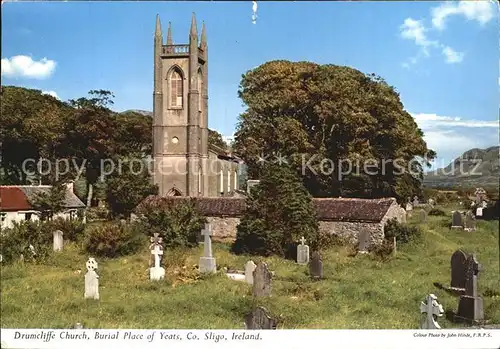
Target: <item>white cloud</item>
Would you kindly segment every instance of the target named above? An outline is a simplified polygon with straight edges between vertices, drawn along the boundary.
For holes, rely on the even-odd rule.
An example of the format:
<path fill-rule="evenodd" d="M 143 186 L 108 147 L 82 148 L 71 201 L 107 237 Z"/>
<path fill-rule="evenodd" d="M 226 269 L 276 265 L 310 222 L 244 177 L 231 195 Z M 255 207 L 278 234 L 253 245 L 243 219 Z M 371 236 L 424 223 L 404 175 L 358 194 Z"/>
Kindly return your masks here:
<path fill-rule="evenodd" d="M 435 129 L 443 126 L 447 128 L 452 127 L 479 128 L 499 128 L 499 121 L 473 120 L 464 120 L 459 117 L 441 116 L 436 114 L 416 113 L 410 113 L 414 118 L 419 126 L 424 130 Z"/>
<path fill-rule="evenodd" d="M 437 42 L 435 41 L 428 40 L 426 33 L 427 30 L 422 23 L 422 21 L 416 20 L 408 17 L 400 27 L 401 33 L 400 33 L 402 38 L 414 41 L 416 45 L 420 46 L 422 48 L 422 52 L 427 56 L 429 56 L 428 47 L 437 45 Z"/>
<path fill-rule="evenodd" d="M 42 91 L 42 95 L 43 94 L 49 95 L 57 99 L 60 99 L 56 92 L 51 90 L 52 91 Z"/>
<path fill-rule="evenodd" d="M 51 76 L 54 72 L 56 67 L 56 62 L 43 57 L 40 61 L 34 61 L 31 57 L 23 55 L 19 55 L 9 58 L 1 58 L 1 75 L 10 78 L 22 78 L 45 79 Z"/>
<path fill-rule="evenodd" d="M 436 7 L 431 10 L 432 22 L 433 26 L 442 31 L 445 27 L 445 20 L 451 16 L 463 16 L 468 20 L 476 21 L 481 25 L 488 23 L 494 16 L 494 6 L 491 1 L 481 0 L 474 1 L 462 1 L 448 2 Z"/>
<path fill-rule="evenodd" d="M 442 52 L 445 57 L 445 62 L 451 64 L 455 63 L 459 63 L 463 60 L 464 56 L 464 53 L 458 52 L 452 49 L 451 47 L 447 46 L 443 46 L 442 51 Z"/>

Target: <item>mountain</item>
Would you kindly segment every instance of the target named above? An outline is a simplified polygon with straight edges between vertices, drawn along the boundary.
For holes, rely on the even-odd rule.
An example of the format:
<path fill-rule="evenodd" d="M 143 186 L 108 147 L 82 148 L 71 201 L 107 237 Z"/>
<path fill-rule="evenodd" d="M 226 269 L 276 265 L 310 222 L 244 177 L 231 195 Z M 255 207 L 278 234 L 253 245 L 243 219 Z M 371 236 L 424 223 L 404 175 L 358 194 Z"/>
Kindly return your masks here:
<path fill-rule="evenodd" d="M 441 169 L 435 170 L 424 174 L 424 185 L 428 187 L 482 187 L 491 186 L 498 187 L 499 183 L 500 169 L 500 146 L 494 146 L 486 149 L 473 148 L 465 152 L 446 167 Z"/>
<path fill-rule="evenodd" d="M 130 109 L 132 110 L 127 110 L 120 113 L 121 114 L 129 113 L 130 112 L 134 112 L 145 116 L 149 116 L 152 117 L 153 115 L 154 114 L 150 111 L 142 110 Z"/>

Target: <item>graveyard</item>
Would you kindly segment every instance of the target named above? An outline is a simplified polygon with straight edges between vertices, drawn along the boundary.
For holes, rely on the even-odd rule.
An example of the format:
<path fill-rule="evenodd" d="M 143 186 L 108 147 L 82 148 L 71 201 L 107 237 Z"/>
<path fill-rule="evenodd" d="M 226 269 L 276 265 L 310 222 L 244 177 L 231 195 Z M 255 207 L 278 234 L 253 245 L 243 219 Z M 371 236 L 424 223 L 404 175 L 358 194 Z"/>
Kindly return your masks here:
<path fill-rule="evenodd" d="M 418 329 L 422 320 L 421 305 L 430 294 L 434 294 L 444 313 L 437 320 L 442 329 L 466 326 L 452 321 L 445 314 L 457 311 L 459 303 L 457 296 L 434 284 L 449 286 L 451 278 L 450 257 L 458 249 L 474 254 L 481 266 L 477 281 L 478 293 L 483 299 L 484 317 L 489 324 L 500 324 L 500 299 L 498 245 L 498 222 L 478 220 L 476 230 L 450 229 L 451 211 L 457 207 L 442 207 L 448 214 L 444 216 L 427 216 L 424 221 L 415 211 L 409 219 L 409 225 L 419 225 L 424 233 L 420 240 L 397 246 L 396 253 L 383 259 L 372 253 L 356 254 L 352 246 L 332 246 L 320 251 L 322 260 L 322 278 L 311 278 L 308 265 L 275 257 L 262 257 L 230 254 L 230 244 L 214 241 L 211 247 L 214 259 L 202 265 L 200 258 L 210 252 L 206 243 L 190 249 L 166 249 L 151 248 L 156 242 L 133 255 L 112 259 L 96 258 L 94 264 L 76 243 L 66 243 L 61 251 L 52 253 L 44 263 L 32 264 L 17 262 L 1 267 L 1 328 L 71 328 L 78 324 L 86 328 L 112 328 L 243 329 L 245 320 L 249 313 L 258 306 L 263 306 L 277 324 L 277 329 Z M 260 297 L 253 297 L 253 286 L 235 276 L 244 271 L 250 259 L 260 267 L 264 261 L 269 268 L 270 283 L 260 290 Z M 93 271 L 97 263 L 98 288 L 86 289 L 86 270 Z M 162 268 L 154 273 L 148 266 L 157 264 L 158 254 L 163 258 Z M 216 273 L 199 273 L 199 267 L 212 272 L 216 263 Z"/>

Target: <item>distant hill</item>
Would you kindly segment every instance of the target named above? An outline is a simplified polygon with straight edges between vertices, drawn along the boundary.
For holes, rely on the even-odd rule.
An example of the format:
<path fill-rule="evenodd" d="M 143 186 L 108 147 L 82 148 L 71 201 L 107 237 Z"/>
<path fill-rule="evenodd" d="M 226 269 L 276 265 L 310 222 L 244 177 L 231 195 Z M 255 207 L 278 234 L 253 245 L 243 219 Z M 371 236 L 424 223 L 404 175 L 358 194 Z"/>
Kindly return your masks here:
<path fill-rule="evenodd" d="M 424 175 L 424 185 L 430 187 L 456 187 L 493 186 L 498 187 L 499 183 L 500 169 L 500 146 L 494 146 L 486 149 L 473 148 L 465 152 L 446 167 L 444 168 L 429 172 Z"/>
<path fill-rule="evenodd" d="M 153 115 L 154 114 L 150 111 L 142 110 L 130 109 L 132 110 L 127 110 L 123 112 L 119 113 L 121 114 L 130 113 L 128 112 L 133 112 L 147 116 L 152 117 Z"/>

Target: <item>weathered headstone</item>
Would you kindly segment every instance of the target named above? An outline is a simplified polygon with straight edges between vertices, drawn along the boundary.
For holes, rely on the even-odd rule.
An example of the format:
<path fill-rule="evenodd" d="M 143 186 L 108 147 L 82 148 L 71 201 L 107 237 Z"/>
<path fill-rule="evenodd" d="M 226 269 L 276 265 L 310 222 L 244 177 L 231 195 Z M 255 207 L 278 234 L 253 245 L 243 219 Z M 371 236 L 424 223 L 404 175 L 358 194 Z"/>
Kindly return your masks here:
<path fill-rule="evenodd" d="M 163 254 L 163 249 L 161 245 L 156 243 L 151 251 L 152 256 L 153 255 L 154 260 L 154 264 L 150 269 L 150 280 L 154 280 L 157 281 L 163 279 L 165 275 L 165 270 L 160 264 L 160 258 Z"/>
<path fill-rule="evenodd" d="M 53 251 L 61 251 L 63 248 L 63 233 L 61 230 L 57 230 L 53 232 Z"/>
<path fill-rule="evenodd" d="M 419 219 L 421 223 L 425 223 L 427 220 L 427 214 L 425 210 L 423 209 L 422 208 L 419 212 Z"/>
<path fill-rule="evenodd" d="M 474 216 L 471 211 L 468 211 L 465 216 L 464 226 L 464 230 L 467 231 L 475 231 L 476 227 L 476 221 Z"/>
<path fill-rule="evenodd" d="M 415 207 L 419 205 L 419 200 L 418 196 L 414 196 L 413 202 L 413 206 Z"/>
<path fill-rule="evenodd" d="M 482 217 L 483 215 L 483 207 L 478 207 L 476 210 L 476 217 Z"/>
<path fill-rule="evenodd" d="M 245 318 L 245 329 L 252 330 L 263 330 L 268 329 L 275 330 L 277 326 L 277 321 L 270 316 L 267 311 L 264 307 L 257 307 L 249 314 Z"/>
<path fill-rule="evenodd" d="M 300 243 L 297 247 L 297 263 L 303 265 L 307 265 L 309 261 L 309 246 L 304 244 L 306 240 L 303 236 L 300 241 Z"/>
<path fill-rule="evenodd" d="M 368 231 L 364 230 L 358 234 L 358 253 L 363 254 L 368 253 L 368 249 L 371 241 L 370 237 L 370 233 Z"/>
<path fill-rule="evenodd" d="M 95 259 L 90 256 L 86 264 L 87 273 L 85 275 L 85 291 L 84 296 L 87 300 L 89 298 L 92 299 L 99 299 L 99 277 L 96 272 L 98 265 Z"/>
<path fill-rule="evenodd" d="M 437 297 L 433 294 L 429 294 L 426 298 L 426 302 L 421 302 L 420 308 L 421 314 L 426 313 L 425 318 L 421 324 L 421 329 L 440 329 L 441 327 L 437 322 L 437 318 L 443 316 L 444 312 L 442 305 L 437 302 Z"/>
<path fill-rule="evenodd" d="M 463 227 L 463 221 L 462 214 L 458 211 L 453 211 L 452 214 L 452 224 L 451 228 L 456 229 L 462 229 Z"/>
<path fill-rule="evenodd" d="M 428 203 L 432 208 L 435 204 L 435 200 L 431 198 L 428 199 Z"/>
<path fill-rule="evenodd" d="M 212 250 L 211 239 L 212 233 L 210 224 L 205 224 L 205 228 L 202 230 L 202 234 L 204 237 L 204 253 L 202 257 L 200 257 L 199 264 L 199 269 L 201 273 L 216 273 L 216 259 L 212 255 Z"/>
<path fill-rule="evenodd" d="M 254 280 L 253 279 L 253 275 L 254 271 L 256 268 L 256 264 L 251 260 L 245 264 L 245 279 L 248 284 L 253 284 Z"/>
<path fill-rule="evenodd" d="M 80 323 L 76 323 L 75 325 L 75 329 L 83 329 L 83 325 Z"/>
<path fill-rule="evenodd" d="M 319 252 L 315 250 L 312 254 L 312 256 L 309 264 L 309 268 L 310 276 L 315 279 L 319 279 L 323 278 L 323 265 L 321 256 Z"/>
<path fill-rule="evenodd" d="M 481 268 L 474 255 L 469 255 L 466 261 L 466 272 L 465 295 L 460 296 L 460 298 L 457 315 L 458 320 L 464 320 L 470 322 L 476 322 L 484 320 L 483 299 L 478 296 L 477 285 L 477 280 L 479 272 Z"/>
<path fill-rule="evenodd" d="M 261 262 L 257 264 L 257 265 L 253 273 L 253 295 L 256 297 L 263 297 L 270 296 L 272 287 L 272 275 L 268 268 L 267 264 L 265 262 Z"/>
<path fill-rule="evenodd" d="M 467 254 L 460 250 L 456 250 L 452 255 L 451 260 L 451 280 L 450 287 L 460 289 L 465 289 L 466 276 L 465 278 L 466 266 Z"/>
<path fill-rule="evenodd" d="M 412 211 L 413 210 L 413 206 L 409 201 L 406 205 L 405 209 L 408 213 L 408 211 Z"/>

